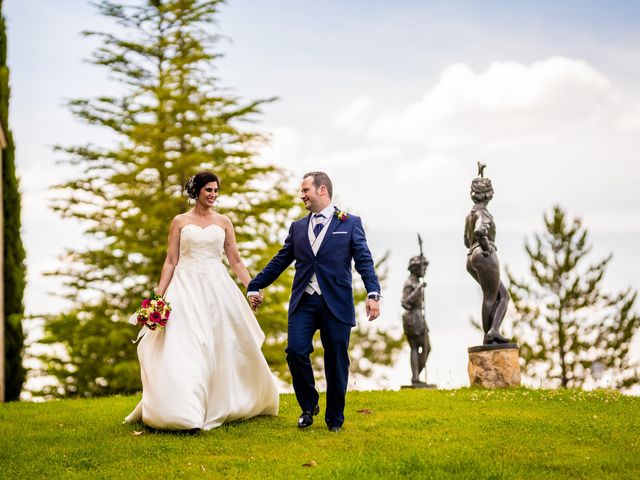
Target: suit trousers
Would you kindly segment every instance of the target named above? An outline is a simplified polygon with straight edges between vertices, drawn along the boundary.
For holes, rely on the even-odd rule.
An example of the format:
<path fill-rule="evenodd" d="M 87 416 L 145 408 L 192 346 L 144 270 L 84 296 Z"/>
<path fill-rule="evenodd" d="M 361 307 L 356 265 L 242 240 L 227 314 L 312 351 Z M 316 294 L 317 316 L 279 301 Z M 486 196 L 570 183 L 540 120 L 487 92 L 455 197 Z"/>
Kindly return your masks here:
<path fill-rule="evenodd" d="M 319 328 L 324 352 L 324 361 L 326 384 L 327 382 L 325 420 L 328 426 L 342 426 L 344 419 L 345 398 L 348 382 L 349 359 L 348 350 L 351 330 L 352 326 L 337 319 L 329 310 L 322 295 L 304 293 L 295 311 L 289 316 L 288 329 L 287 361 L 291 373 L 294 389 L 298 403 L 303 411 L 311 411 L 318 403 L 319 396 L 316 389 L 310 355 L 313 351 L 313 336 Z"/>

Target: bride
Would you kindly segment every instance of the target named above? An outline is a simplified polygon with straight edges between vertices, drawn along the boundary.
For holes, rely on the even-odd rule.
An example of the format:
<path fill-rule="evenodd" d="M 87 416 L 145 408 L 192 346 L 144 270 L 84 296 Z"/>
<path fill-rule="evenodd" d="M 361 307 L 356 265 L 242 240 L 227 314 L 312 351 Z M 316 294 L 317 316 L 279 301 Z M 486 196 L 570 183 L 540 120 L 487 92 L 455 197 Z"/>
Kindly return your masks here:
<path fill-rule="evenodd" d="M 168 251 L 157 290 L 172 306 L 171 318 L 165 328 L 146 332 L 137 346 L 143 387 L 142 400 L 125 419 L 126 423 L 142 422 L 155 429 L 212 429 L 232 420 L 245 419 L 259 415 L 278 415 L 279 397 L 274 378 L 260 349 L 265 338 L 244 296 L 229 275 L 222 261 L 223 249 L 233 271 L 246 287 L 251 278 L 238 252 L 233 226 L 229 218 L 212 210 L 218 194 L 219 180 L 212 172 L 200 172 L 187 181 L 186 191 L 195 201 L 195 208 L 174 218 L 171 224 L 168 239 Z"/>

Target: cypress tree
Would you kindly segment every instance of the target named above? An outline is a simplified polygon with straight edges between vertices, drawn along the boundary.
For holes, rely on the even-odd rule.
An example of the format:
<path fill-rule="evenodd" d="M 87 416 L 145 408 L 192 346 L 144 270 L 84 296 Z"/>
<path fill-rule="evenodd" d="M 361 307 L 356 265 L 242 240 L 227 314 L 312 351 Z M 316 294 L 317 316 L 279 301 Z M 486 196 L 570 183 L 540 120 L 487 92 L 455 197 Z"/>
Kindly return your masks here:
<path fill-rule="evenodd" d="M 2 167 L 3 219 L 4 301 L 4 326 L 5 370 L 4 374 L 5 384 L 5 401 L 18 400 L 26 374 L 22 361 L 24 343 L 24 336 L 22 321 L 24 313 L 23 298 L 25 286 L 25 252 L 21 237 L 21 197 L 15 167 L 15 148 L 12 134 L 9 128 L 9 99 L 10 95 L 9 78 L 9 70 L 7 66 L 7 41 L 5 20 L 2 14 L 3 1 L 0 0 L 0 122 L 5 133 L 7 145 L 3 153 Z"/>

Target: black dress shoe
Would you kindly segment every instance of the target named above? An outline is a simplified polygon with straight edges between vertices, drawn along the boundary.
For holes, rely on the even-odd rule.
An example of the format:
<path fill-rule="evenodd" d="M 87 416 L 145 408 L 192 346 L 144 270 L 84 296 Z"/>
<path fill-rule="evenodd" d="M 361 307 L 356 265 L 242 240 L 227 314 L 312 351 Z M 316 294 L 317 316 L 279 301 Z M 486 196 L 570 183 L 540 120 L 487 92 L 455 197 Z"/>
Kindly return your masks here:
<path fill-rule="evenodd" d="M 341 431 L 341 427 L 339 426 L 328 426 L 328 430 L 331 432 L 332 432 L 336 433 Z"/>
<path fill-rule="evenodd" d="M 320 410 L 318 404 L 310 411 L 304 411 L 300 416 L 298 420 L 298 428 L 307 428 L 313 424 L 313 416 L 318 415 Z"/>

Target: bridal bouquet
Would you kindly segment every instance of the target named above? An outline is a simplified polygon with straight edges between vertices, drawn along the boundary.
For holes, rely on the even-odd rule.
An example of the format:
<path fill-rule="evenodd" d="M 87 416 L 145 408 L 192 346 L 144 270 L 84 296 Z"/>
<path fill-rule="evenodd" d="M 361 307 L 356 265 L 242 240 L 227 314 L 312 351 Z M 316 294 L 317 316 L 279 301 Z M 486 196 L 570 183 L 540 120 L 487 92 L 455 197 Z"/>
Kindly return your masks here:
<path fill-rule="evenodd" d="M 137 324 L 141 326 L 146 326 L 149 330 L 153 330 L 165 327 L 169 319 L 171 308 L 169 303 L 162 297 L 153 292 L 149 298 L 144 298 L 141 302 L 140 306 L 134 315 Z"/>

